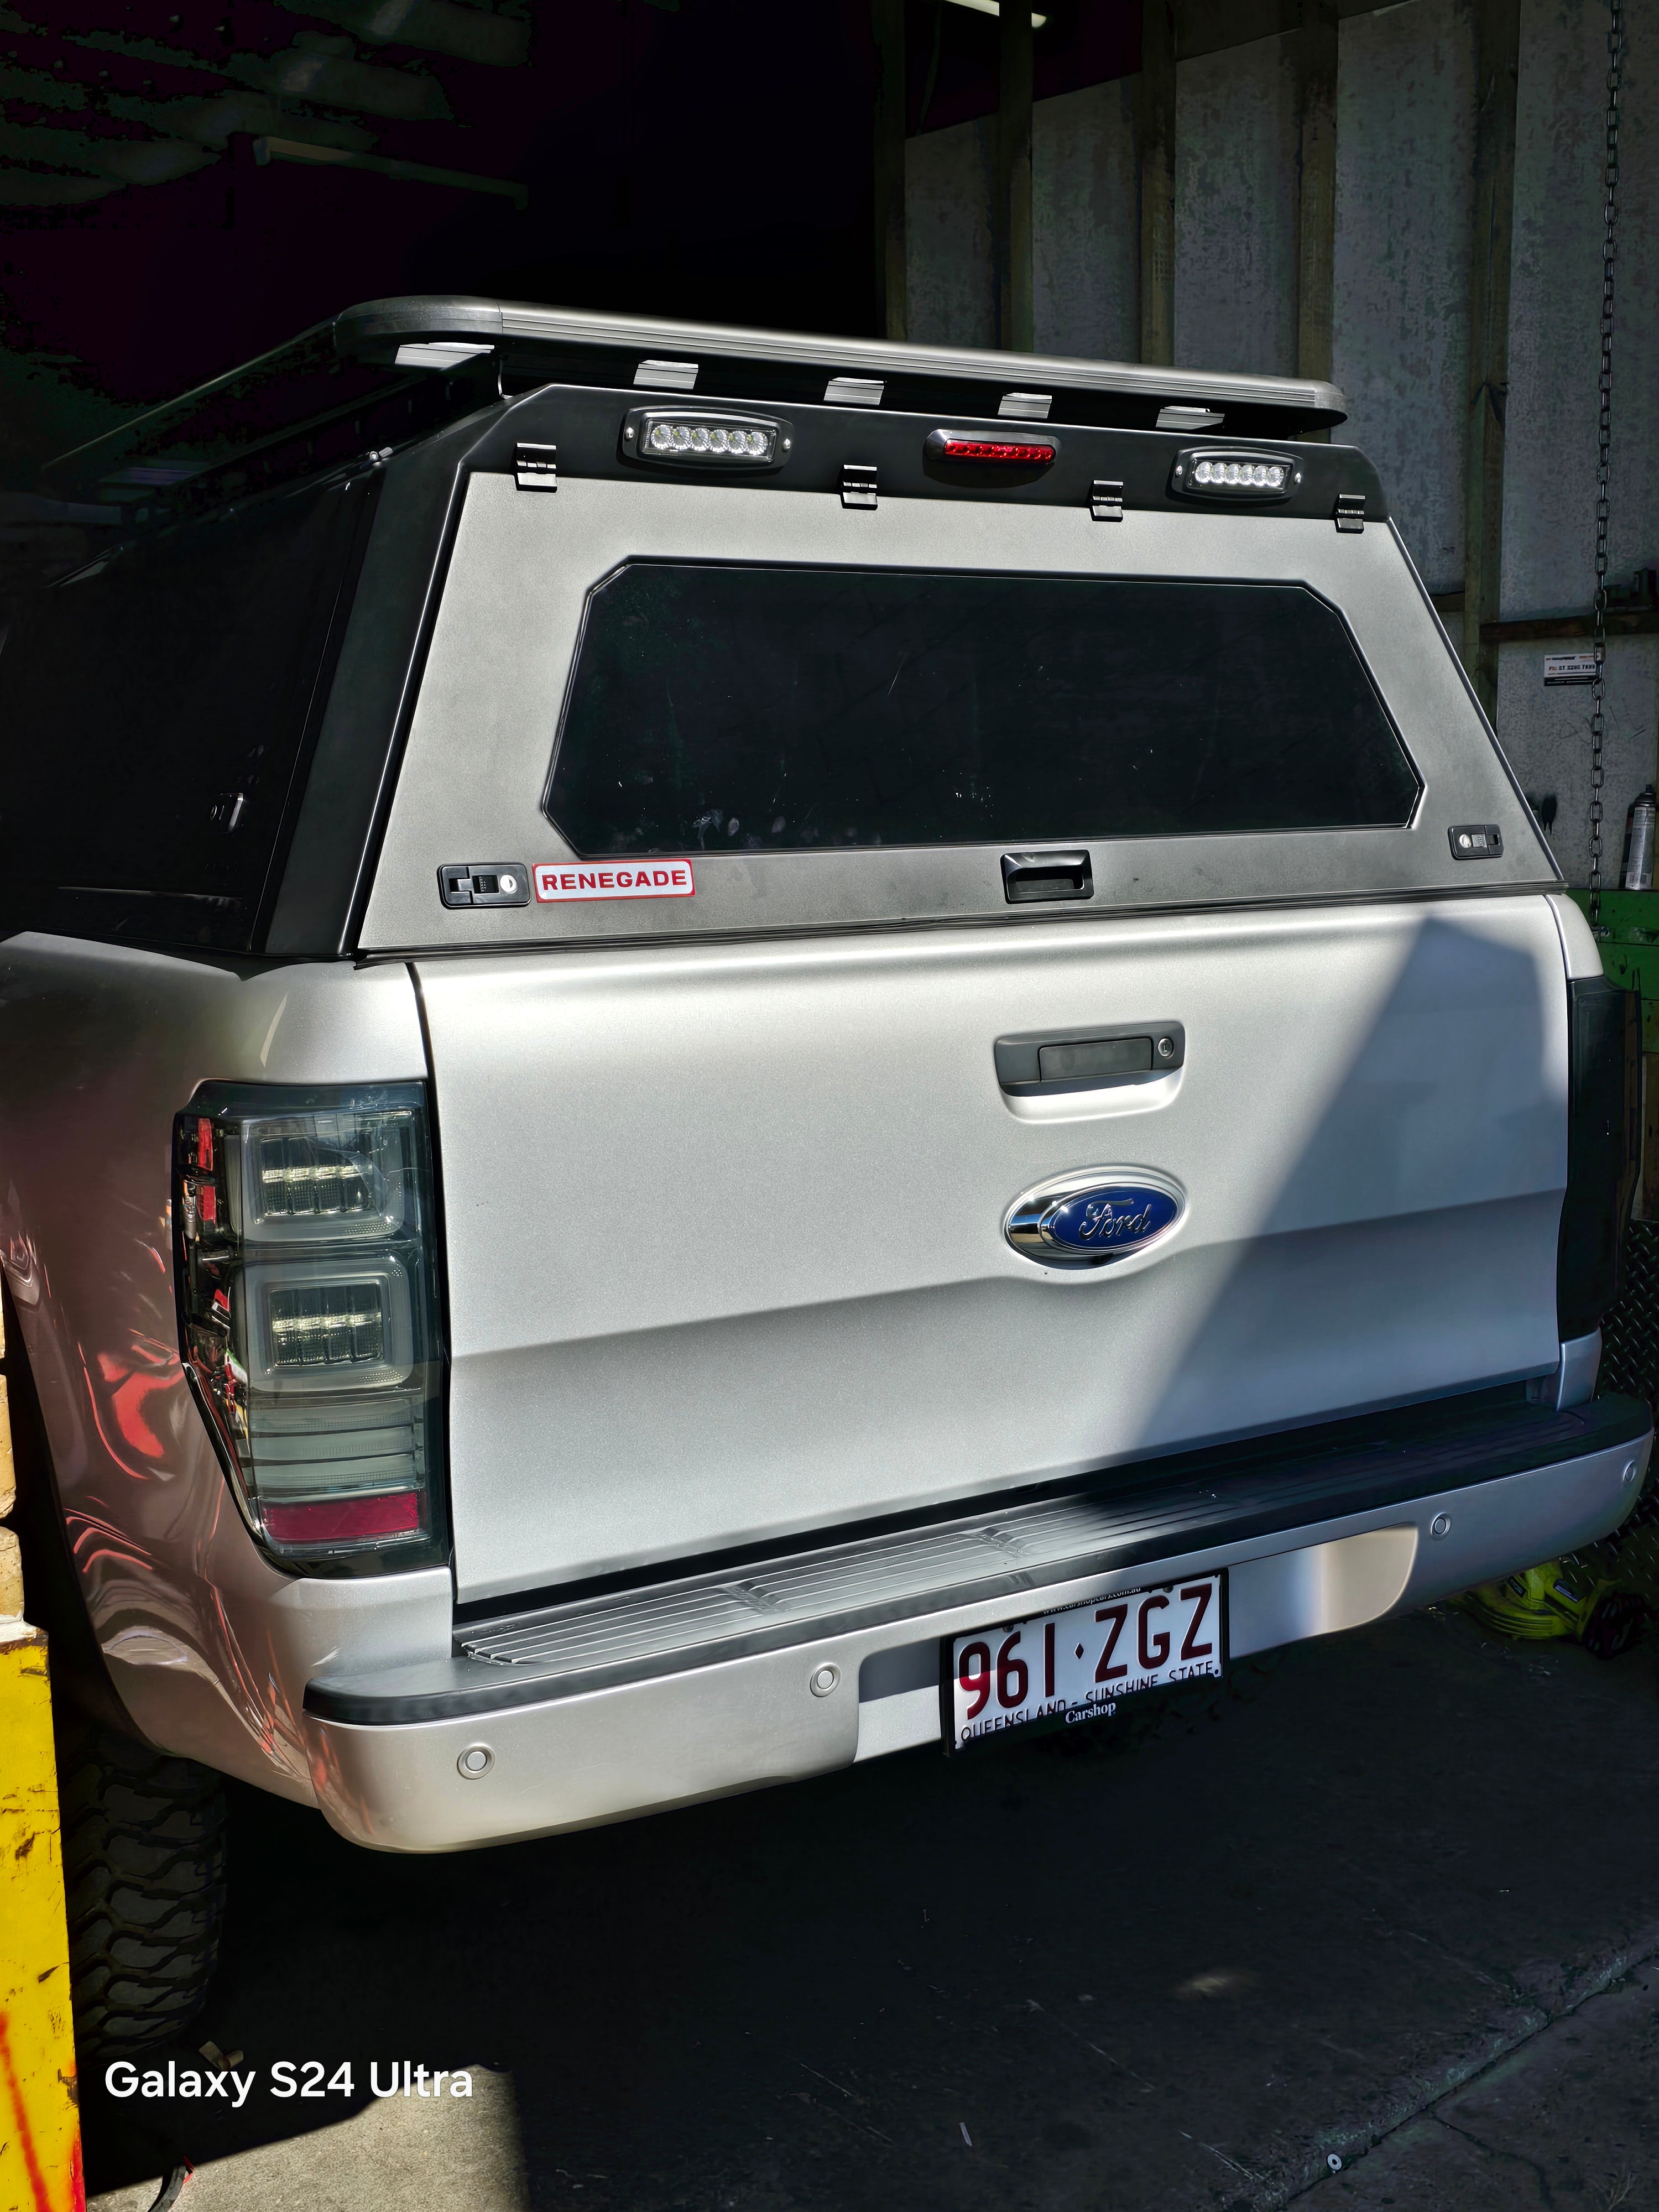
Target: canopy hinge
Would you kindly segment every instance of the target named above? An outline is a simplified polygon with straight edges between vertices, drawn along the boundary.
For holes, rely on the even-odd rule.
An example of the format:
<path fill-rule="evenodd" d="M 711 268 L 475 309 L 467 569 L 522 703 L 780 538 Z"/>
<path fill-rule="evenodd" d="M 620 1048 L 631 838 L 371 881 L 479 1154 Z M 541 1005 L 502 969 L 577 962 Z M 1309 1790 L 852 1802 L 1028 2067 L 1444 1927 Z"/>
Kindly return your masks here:
<path fill-rule="evenodd" d="M 521 444 L 514 447 L 514 471 L 517 487 L 522 489 L 550 491 L 557 490 L 556 444 Z"/>
<path fill-rule="evenodd" d="M 878 505 L 878 472 L 876 465 L 843 463 L 841 474 L 840 491 L 842 506 L 848 508 L 875 508 Z"/>

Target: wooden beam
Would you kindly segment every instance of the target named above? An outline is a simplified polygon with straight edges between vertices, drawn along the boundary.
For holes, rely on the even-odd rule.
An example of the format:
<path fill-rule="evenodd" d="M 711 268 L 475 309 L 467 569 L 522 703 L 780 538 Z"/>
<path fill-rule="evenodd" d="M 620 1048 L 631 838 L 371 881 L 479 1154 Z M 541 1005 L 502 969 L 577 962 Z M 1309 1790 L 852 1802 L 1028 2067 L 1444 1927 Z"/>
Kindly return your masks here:
<path fill-rule="evenodd" d="M 903 340 L 908 335 L 906 222 L 906 57 L 904 0 L 871 0 L 878 62 L 873 150 L 876 291 L 878 327 L 889 340 Z"/>
<path fill-rule="evenodd" d="M 1176 40 L 1172 0 L 1143 0 L 1141 64 L 1136 100 L 1137 153 L 1139 210 L 1139 270 L 1140 359 L 1145 364 L 1174 364 L 1176 64 Z"/>
<path fill-rule="evenodd" d="M 1466 672 L 1490 719 L 1496 717 L 1498 643 L 1482 631 L 1499 623 L 1501 610 L 1504 437 L 1508 392 L 1509 334 L 1520 0 L 1475 0 L 1475 113 L 1474 202 L 1469 329 L 1469 371 L 1464 514 L 1466 565 L 1462 654 Z"/>
<path fill-rule="evenodd" d="M 1022 0 L 1012 5 L 1005 0 L 1000 10 L 1000 100 L 996 140 L 996 264 L 998 344 L 1005 349 L 1026 352 L 1035 350 L 1033 293 L 1032 163 L 1033 39 L 1030 8 Z"/>
<path fill-rule="evenodd" d="M 1332 368 L 1338 30 L 1337 0 L 1301 0 L 1296 51 L 1299 142 L 1297 319 L 1296 374 L 1328 380 Z"/>
<path fill-rule="evenodd" d="M 1594 614 L 1554 613 L 1481 624 L 1482 644 L 1568 641 L 1592 638 L 1594 635 Z M 1650 606 L 1623 608 L 1610 606 L 1605 614 L 1605 636 L 1659 635 L 1659 610 Z M 1453 635 L 1462 635 L 1466 595 L 1460 591 L 1431 595 L 1433 605 Z"/>

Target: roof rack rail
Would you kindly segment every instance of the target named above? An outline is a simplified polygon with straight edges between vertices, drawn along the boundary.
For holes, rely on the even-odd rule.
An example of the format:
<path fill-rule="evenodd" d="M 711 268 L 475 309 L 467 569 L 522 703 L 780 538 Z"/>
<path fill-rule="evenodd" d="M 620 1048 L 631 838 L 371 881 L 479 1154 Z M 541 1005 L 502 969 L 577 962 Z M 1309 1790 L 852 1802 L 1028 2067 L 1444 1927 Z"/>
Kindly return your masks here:
<path fill-rule="evenodd" d="M 371 302 L 343 311 L 332 325 L 341 351 L 363 356 L 409 338 L 453 337 L 547 349 L 549 354 L 607 352 L 641 359 L 666 354 L 702 361 L 761 364 L 882 379 L 888 386 L 880 404 L 896 405 L 891 386 L 912 379 L 961 380 L 1000 392 L 1103 393 L 1159 403 L 1198 403 L 1210 408 L 1267 408 L 1299 416 L 1310 427 L 1328 427 L 1346 418 L 1343 396 L 1333 385 L 1314 380 L 1183 370 L 1173 368 L 659 320 L 459 296 L 397 298 Z"/>
<path fill-rule="evenodd" d="M 552 382 L 632 390 L 655 384 L 715 398 L 1000 420 L 1005 417 L 1131 428 L 1182 428 L 1199 418 L 1237 434 L 1284 439 L 1328 428 L 1346 419 L 1342 393 L 1328 382 L 651 319 L 457 295 L 391 298 L 354 306 L 282 346 L 58 458 L 45 468 L 42 487 L 57 496 L 94 497 L 121 506 L 133 519 L 193 478 L 225 497 L 403 444 L 503 396 Z"/>

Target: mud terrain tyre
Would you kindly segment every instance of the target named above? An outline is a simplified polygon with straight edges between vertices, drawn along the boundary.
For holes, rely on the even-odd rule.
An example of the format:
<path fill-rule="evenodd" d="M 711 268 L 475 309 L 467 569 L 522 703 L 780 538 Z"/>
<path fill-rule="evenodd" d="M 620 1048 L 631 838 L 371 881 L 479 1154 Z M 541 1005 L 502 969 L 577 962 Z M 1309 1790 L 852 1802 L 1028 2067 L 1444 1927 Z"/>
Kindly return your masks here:
<path fill-rule="evenodd" d="M 203 2005 L 216 1963 L 225 1904 L 225 1802 L 220 1776 L 208 1769 L 90 1725 L 78 1724 L 67 1732 L 59 1751 L 63 1847 L 76 2043 L 82 2057 L 154 2045 L 181 2033 Z"/>

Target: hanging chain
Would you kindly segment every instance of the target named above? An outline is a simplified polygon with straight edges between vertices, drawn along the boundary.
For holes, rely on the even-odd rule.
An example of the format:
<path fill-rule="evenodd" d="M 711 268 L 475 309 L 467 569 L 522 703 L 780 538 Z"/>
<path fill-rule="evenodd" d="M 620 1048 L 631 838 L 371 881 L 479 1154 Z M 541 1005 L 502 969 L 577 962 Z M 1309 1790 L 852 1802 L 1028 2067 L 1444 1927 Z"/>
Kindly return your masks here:
<path fill-rule="evenodd" d="M 1589 862 L 1590 921 L 1599 921 L 1602 884 L 1606 622 L 1607 588 L 1615 240 L 1619 173 L 1619 113 L 1624 46 L 1624 0 L 1610 0 L 1603 189 L 1603 265 L 1595 517 L 1595 585 L 1592 619 L 1594 673 L 1591 698 L 1591 802 L 1589 812 Z"/>

